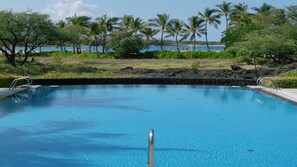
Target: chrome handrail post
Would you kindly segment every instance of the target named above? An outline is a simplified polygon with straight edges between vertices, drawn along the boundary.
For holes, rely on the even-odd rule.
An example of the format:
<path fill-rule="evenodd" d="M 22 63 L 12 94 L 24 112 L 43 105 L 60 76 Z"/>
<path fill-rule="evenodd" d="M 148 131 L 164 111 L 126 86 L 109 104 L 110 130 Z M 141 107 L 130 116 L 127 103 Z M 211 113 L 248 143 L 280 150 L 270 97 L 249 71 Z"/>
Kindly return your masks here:
<path fill-rule="evenodd" d="M 154 167 L 154 131 L 152 128 L 149 132 L 149 139 L 148 148 L 149 146 L 148 153 L 148 167 Z"/>

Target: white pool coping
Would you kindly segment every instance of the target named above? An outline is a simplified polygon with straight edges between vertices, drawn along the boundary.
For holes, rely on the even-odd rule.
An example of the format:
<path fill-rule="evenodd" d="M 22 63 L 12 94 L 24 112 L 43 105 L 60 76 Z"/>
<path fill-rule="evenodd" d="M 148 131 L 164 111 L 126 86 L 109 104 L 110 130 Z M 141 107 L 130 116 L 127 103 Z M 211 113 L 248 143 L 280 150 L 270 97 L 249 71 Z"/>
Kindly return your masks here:
<path fill-rule="evenodd" d="M 297 104 L 297 89 L 283 89 L 275 90 L 277 89 L 268 88 L 260 86 L 247 86 L 253 89 L 254 89 L 260 90 L 266 93 L 271 94 L 283 99 L 287 100 L 296 104 Z"/>
<path fill-rule="evenodd" d="M 8 89 L 10 88 L 0 88 L 0 99 L 3 98 L 13 95 L 13 94 L 21 92 L 27 89 L 35 89 L 41 86 L 39 85 L 31 85 L 33 86 L 25 87 L 16 87 L 15 89 L 11 90 Z"/>

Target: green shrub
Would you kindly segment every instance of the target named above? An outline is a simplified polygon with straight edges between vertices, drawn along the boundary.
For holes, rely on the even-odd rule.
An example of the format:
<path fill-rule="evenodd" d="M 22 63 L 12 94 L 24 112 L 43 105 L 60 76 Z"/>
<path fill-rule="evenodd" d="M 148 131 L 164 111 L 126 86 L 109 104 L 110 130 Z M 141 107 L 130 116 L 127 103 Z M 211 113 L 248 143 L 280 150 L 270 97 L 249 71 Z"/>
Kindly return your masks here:
<path fill-rule="evenodd" d="M 218 52 L 196 51 L 170 51 L 166 50 L 162 51 L 152 51 L 140 52 L 136 51 L 128 51 L 120 50 L 121 54 L 111 53 L 101 54 L 100 52 L 99 54 L 95 53 L 85 53 L 77 54 L 70 52 L 59 51 L 49 52 L 36 53 L 34 56 L 48 57 L 53 57 L 56 62 L 60 63 L 62 58 L 67 58 L 67 57 L 71 58 L 88 59 L 105 59 L 126 58 L 147 59 L 194 59 L 198 58 L 205 59 L 232 59 L 236 58 L 233 53 L 225 51 Z M 121 47 L 126 47 L 126 45 L 122 46 L 118 46 Z"/>
<path fill-rule="evenodd" d="M 282 88 L 297 88 L 297 77 L 277 77 L 279 78 L 274 78 L 281 89 Z"/>
<path fill-rule="evenodd" d="M 167 59 L 194 59 L 198 58 L 205 59 L 234 59 L 235 57 L 233 53 L 223 51 L 221 52 L 215 52 L 197 51 L 181 51 L 183 52 L 177 51 L 149 51 L 141 54 L 141 57 L 144 58 L 148 58 Z"/>
<path fill-rule="evenodd" d="M 117 56 L 121 58 L 139 58 L 140 54 L 141 56 L 141 51 L 147 47 L 147 43 L 139 36 L 138 35 L 134 35 L 131 33 L 123 31 L 118 31 L 120 32 L 115 32 L 111 34 L 111 39 L 109 42 L 108 46 L 113 49 Z"/>
<path fill-rule="evenodd" d="M 283 77 L 297 77 L 297 71 L 291 71 L 293 72 L 288 72 L 281 75 Z"/>

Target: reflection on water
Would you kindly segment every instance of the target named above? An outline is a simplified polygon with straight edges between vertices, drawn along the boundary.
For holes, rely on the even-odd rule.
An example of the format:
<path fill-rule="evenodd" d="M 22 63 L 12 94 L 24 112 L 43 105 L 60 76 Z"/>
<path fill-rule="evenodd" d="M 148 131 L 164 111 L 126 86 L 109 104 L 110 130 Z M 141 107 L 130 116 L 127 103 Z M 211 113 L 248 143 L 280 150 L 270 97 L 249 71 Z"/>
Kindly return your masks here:
<path fill-rule="evenodd" d="M 279 166 L 294 166 L 286 164 L 290 159 L 296 161 L 296 134 L 292 133 L 297 131 L 296 121 L 297 117 L 296 106 L 290 105 L 286 102 L 246 88 L 198 86 L 154 85 L 100 85 L 92 86 L 41 87 L 35 90 L 30 90 L 11 97 L 0 102 L 0 144 L 0 165 L 13 166 L 116 166 L 123 164 L 127 166 L 144 166 L 147 153 L 147 131 L 152 127 L 156 133 L 156 154 L 160 158 L 155 162 L 161 166 L 221 166 L 233 166 L 229 162 L 235 162 L 234 166 Z M 269 165 L 261 162 L 274 162 Z"/>
<path fill-rule="evenodd" d="M 51 97 L 45 98 L 47 95 L 55 91 L 56 89 L 57 88 L 43 87 L 42 88 L 32 89 L 27 90 L 23 92 L 21 92 L 17 94 L 12 95 L 10 98 L 6 99 L 0 103 L 0 117 L 2 117 L 6 115 L 11 113 L 23 111 L 24 108 L 30 105 L 35 106 L 47 106 L 51 105 L 51 104 L 54 99 L 54 97 Z"/>
<path fill-rule="evenodd" d="M 135 92 L 140 92 L 141 88 L 150 88 L 154 87 L 159 93 L 164 94 L 171 92 L 174 88 L 178 89 L 182 89 L 186 88 L 191 90 L 193 92 L 197 92 L 203 101 L 211 101 L 222 104 L 235 103 L 248 100 L 252 102 L 255 102 L 268 107 L 269 109 L 274 110 L 277 104 L 275 103 L 268 103 L 275 98 L 267 98 L 262 94 L 255 91 L 251 91 L 247 88 L 226 87 L 222 86 L 217 87 L 209 86 L 178 86 L 158 85 L 154 86 L 134 85 L 102 85 L 98 86 L 74 86 L 52 87 L 41 87 L 37 89 L 31 89 L 27 91 L 16 94 L 0 102 L 0 118 L 10 113 L 25 111 L 24 108 L 29 106 L 34 107 L 46 107 L 52 105 L 66 107 L 93 107 L 110 108 L 126 110 L 131 110 L 147 112 L 151 110 L 138 106 L 123 104 L 122 102 L 135 100 L 136 97 L 129 96 L 128 92 L 118 95 L 114 95 L 112 89 L 129 89 L 130 93 Z M 177 97 L 179 101 L 188 99 L 184 97 Z M 177 91 L 176 96 L 180 93 Z M 167 99 L 160 99 L 163 101 Z"/>

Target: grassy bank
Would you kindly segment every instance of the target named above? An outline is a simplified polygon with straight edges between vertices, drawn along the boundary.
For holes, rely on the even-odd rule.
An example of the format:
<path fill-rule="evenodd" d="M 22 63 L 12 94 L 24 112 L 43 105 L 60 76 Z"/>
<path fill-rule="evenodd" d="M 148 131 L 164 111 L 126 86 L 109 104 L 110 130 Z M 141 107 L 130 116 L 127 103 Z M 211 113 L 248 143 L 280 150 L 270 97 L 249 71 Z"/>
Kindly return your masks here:
<path fill-rule="evenodd" d="M 139 77 L 135 74 L 118 73 L 120 70 L 127 67 L 138 69 L 148 69 L 161 70 L 170 68 L 179 69 L 211 70 L 221 70 L 230 69 L 230 65 L 239 63 L 239 58 L 227 52 L 204 52 L 198 51 L 194 52 L 190 51 L 186 52 L 160 51 L 156 52 L 150 52 L 144 53 L 137 57 L 132 59 L 122 59 L 113 54 L 100 54 L 92 53 L 74 54 L 70 52 L 44 52 L 33 55 L 35 59 L 33 64 L 25 64 L 22 68 L 19 66 L 15 68 L 9 65 L 5 62 L 4 56 L 0 56 L 0 69 L 2 76 L 6 76 L 1 85 L 6 86 L 17 76 L 25 75 L 34 78 L 116 78 Z M 285 73 L 281 78 L 289 77 L 293 78 L 297 78 L 297 73 Z M 245 69 L 252 69 L 255 67 L 241 62 L 241 67 Z M 14 76 L 9 79 L 5 79 L 10 76 Z M 287 86 L 288 88 L 288 84 L 281 84 Z M 283 82 L 283 80 L 279 82 Z"/>

